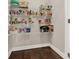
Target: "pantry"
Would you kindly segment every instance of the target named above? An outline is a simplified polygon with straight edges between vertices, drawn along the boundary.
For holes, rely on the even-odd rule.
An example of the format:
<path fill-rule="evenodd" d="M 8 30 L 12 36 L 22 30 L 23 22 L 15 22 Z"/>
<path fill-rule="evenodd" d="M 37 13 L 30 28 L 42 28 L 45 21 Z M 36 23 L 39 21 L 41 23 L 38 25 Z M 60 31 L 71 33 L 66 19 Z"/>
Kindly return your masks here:
<path fill-rule="evenodd" d="M 8 39 L 9 43 L 9 52 L 23 49 L 29 49 L 26 47 L 32 46 L 32 47 L 37 45 L 37 46 L 41 45 L 39 46 L 47 46 L 45 45 L 55 46 L 52 48 L 55 48 L 56 50 L 56 48 L 60 50 L 58 51 L 60 51 L 62 52 L 58 54 L 63 55 L 65 52 L 64 42 L 65 40 L 64 35 L 65 37 L 64 32 L 64 2 L 65 1 L 61 0 L 59 2 L 56 0 L 57 1 L 53 0 L 10 0 L 9 5 L 9 15 L 8 26 L 9 30 L 8 28 L 9 40 Z"/>

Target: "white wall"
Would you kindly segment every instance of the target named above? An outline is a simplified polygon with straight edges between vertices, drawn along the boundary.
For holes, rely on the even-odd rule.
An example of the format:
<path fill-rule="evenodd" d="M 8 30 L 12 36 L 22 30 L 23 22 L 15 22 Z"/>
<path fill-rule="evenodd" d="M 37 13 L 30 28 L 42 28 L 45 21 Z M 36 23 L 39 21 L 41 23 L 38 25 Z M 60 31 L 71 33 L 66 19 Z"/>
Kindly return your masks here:
<path fill-rule="evenodd" d="M 8 35 L 8 51 L 10 51 L 12 49 L 13 45 L 14 41 L 13 43 L 13 35 Z"/>
<path fill-rule="evenodd" d="M 64 0 L 54 0 L 53 3 L 53 4 L 55 7 L 55 14 L 54 27 L 54 31 L 52 41 L 52 45 L 53 45 L 57 48 L 63 53 L 65 53 L 65 14 L 64 9 L 65 11 L 64 7 L 65 8 L 64 4 Z M 51 0 L 51 1 L 52 1 L 53 0 Z"/>

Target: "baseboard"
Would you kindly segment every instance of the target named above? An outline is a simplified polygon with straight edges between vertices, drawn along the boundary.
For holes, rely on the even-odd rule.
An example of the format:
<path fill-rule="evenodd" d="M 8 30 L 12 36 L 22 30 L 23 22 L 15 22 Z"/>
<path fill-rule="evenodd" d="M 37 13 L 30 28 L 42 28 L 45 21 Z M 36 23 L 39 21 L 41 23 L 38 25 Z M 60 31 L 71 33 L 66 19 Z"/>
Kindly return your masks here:
<path fill-rule="evenodd" d="M 12 48 L 9 52 L 8 50 L 8 58 L 11 54 L 12 52 Z"/>
<path fill-rule="evenodd" d="M 38 48 L 48 46 L 51 44 L 47 43 L 43 43 L 45 44 L 41 44 L 31 45 L 19 47 L 15 47 L 11 50 L 14 51 L 22 50 L 29 49 Z"/>
<path fill-rule="evenodd" d="M 18 47 L 13 47 L 11 51 L 9 51 L 9 57 L 12 51 L 16 51 L 28 49 L 38 48 L 43 47 L 49 46 L 58 54 L 63 58 L 64 58 L 64 54 L 57 48 L 51 44 L 49 43 L 43 43 L 45 44 L 41 44 L 31 45 Z"/>
<path fill-rule="evenodd" d="M 65 57 L 65 53 L 64 55 L 59 49 L 54 46 L 55 45 L 50 44 L 50 47 L 58 54 L 63 58 Z"/>

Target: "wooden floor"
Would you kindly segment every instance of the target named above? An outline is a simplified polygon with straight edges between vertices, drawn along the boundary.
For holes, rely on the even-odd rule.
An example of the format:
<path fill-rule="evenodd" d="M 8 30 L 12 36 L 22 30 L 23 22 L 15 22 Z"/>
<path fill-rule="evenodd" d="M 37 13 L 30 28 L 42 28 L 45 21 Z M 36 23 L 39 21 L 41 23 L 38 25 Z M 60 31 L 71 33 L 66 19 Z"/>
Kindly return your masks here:
<path fill-rule="evenodd" d="M 64 59 L 62 58 L 55 52 L 49 47 L 41 47 L 43 48 L 38 48 L 26 50 L 16 51 L 12 52 L 12 53 L 9 58 L 10 59 Z"/>

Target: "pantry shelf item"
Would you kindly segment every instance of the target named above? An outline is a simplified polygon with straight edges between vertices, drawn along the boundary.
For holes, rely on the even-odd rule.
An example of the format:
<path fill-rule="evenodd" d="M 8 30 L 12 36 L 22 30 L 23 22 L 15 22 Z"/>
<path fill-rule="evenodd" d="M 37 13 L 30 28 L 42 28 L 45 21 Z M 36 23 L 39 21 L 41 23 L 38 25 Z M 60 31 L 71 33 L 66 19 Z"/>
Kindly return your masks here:
<path fill-rule="evenodd" d="M 11 0 L 10 4 L 11 2 L 11 6 L 18 6 L 19 4 L 19 0 Z"/>

